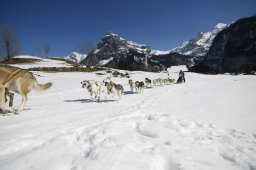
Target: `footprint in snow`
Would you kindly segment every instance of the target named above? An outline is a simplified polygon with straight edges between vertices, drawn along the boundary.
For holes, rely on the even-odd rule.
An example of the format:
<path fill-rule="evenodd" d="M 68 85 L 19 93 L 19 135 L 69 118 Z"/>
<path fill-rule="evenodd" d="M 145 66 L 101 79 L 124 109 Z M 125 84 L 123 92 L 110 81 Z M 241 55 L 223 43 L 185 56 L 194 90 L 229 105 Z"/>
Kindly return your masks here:
<path fill-rule="evenodd" d="M 136 127 L 136 132 L 137 132 L 142 135 L 150 138 L 157 138 L 158 136 L 156 133 L 147 128 L 143 127 L 142 128 L 140 124 L 137 124 Z"/>

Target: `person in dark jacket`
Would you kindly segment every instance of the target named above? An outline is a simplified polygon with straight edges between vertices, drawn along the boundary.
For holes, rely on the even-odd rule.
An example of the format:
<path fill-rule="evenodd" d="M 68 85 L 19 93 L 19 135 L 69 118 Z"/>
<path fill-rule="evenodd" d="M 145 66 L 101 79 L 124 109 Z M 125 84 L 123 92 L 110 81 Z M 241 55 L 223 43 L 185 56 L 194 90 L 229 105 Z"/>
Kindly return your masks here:
<path fill-rule="evenodd" d="M 185 84 L 185 73 L 181 70 L 180 69 L 179 75 L 179 79 L 177 79 L 181 81 L 179 82 L 184 82 Z"/>

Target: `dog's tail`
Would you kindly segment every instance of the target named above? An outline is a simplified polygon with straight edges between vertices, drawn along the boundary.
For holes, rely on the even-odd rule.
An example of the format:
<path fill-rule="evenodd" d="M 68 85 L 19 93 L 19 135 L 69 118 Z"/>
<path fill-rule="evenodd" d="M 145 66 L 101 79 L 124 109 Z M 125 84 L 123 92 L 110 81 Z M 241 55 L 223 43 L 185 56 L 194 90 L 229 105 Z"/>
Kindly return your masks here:
<path fill-rule="evenodd" d="M 50 82 L 49 82 L 45 84 L 39 84 L 35 78 L 34 81 L 34 88 L 38 91 L 44 91 L 50 88 L 53 84 Z"/>

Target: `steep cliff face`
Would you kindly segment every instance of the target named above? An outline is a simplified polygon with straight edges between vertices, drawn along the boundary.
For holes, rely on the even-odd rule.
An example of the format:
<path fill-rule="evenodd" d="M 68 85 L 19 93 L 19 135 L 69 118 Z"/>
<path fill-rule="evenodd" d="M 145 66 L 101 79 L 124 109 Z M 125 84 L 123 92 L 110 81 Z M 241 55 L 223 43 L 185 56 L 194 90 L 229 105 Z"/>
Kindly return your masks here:
<path fill-rule="evenodd" d="M 239 20 L 232 24 L 227 28 L 222 31 L 216 36 L 208 53 L 207 54 L 203 63 L 203 66 L 207 67 L 211 70 L 215 72 L 248 72 L 256 70 L 256 16 L 252 16 L 254 17 L 244 18 Z"/>

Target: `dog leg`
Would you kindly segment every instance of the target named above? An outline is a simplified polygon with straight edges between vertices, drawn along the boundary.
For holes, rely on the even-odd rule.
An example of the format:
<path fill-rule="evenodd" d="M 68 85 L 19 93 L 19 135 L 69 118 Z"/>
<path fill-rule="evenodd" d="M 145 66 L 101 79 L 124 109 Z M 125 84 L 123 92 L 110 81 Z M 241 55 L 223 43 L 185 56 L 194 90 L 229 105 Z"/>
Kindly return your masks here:
<path fill-rule="evenodd" d="M 101 94 L 100 90 L 98 93 L 98 102 L 100 102 Z"/>
<path fill-rule="evenodd" d="M 12 107 L 13 106 L 14 94 L 12 93 L 9 94 L 10 99 L 9 103 L 9 107 Z"/>
<path fill-rule="evenodd" d="M 118 92 L 119 100 L 118 102 L 120 102 L 122 95 L 122 91 L 120 91 Z"/>
<path fill-rule="evenodd" d="M 22 98 L 22 102 L 18 110 L 18 112 L 20 112 L 24 110 L 24 107 L 27 101 L 28 97 L 27 96 L 27 92 L 26 92 L 22 94 L 21 93 Z"/>
<path fill-rule="evenodd" d="M 13 106 L 14 94 L 10 92 L 6 89 L 5 90 L 5 97 L 8 96 L 9 98 L 9 107 L 12 107 Z M 6 101 L 7 103 L 7 99 L 6 97 Z"/>
<path fill-rule="evenodd" d="M 11 108 L 6 106 L 5 101 L 5 88 L 1 83 L 0 85 L 0 107 L 3 111 L 3 113 L 8 112 L 13 112 L 15 111 Z"/>

